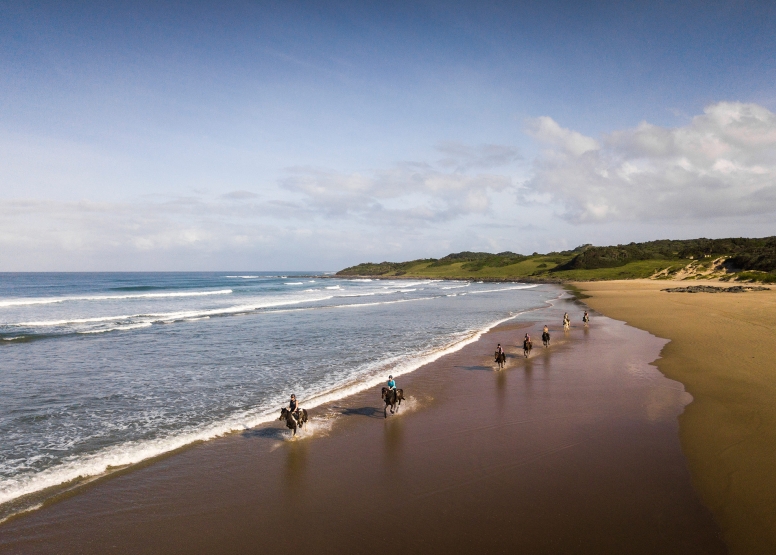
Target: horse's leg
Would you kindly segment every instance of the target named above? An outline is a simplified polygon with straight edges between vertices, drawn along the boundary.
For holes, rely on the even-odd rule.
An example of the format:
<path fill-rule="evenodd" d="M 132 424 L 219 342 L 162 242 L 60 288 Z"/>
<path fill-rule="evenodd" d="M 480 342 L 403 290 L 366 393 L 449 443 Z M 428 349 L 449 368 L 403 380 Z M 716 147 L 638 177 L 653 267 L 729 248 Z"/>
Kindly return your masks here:
<path fill-rule="evenodd" d="M 384 418 L 388 419 L 387 418 L 387 412 L 389 404 L 387 403 L 385 404 L 384 413 Z"/>

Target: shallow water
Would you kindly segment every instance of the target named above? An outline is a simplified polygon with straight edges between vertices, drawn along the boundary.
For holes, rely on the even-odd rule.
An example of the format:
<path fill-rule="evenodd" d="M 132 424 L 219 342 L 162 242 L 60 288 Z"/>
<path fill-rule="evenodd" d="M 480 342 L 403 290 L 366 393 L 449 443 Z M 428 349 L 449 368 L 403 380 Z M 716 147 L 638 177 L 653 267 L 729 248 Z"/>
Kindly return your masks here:
<path fill-rule="evenodd" d="M 190 444 L 270 420 L 292 391 L 309 407 L 379 383 L 390 373 L 400 375 L 461 346 L 496 323 L 520 315 L 558 296 L 557 287 L 422 280 L 371 281 L 312 278 L 301 274 L 223 273 L 0 274 L 0 450 L 0 504 L 41 489 L 129 464 Z"/>

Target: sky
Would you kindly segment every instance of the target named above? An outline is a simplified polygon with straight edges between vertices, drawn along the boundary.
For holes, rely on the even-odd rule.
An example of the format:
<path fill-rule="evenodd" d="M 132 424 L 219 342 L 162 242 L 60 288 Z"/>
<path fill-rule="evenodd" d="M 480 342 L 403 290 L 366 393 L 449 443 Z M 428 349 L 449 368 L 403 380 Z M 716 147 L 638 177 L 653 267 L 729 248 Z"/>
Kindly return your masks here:
<path fill-rule="evenodd" d="M 292 2 L 0 2 L 0 271 L 336 270 L 360 262 L 438 257 L 464 250 L 530 253 L 659 239 L 776 235 L 776 2 Z"/>

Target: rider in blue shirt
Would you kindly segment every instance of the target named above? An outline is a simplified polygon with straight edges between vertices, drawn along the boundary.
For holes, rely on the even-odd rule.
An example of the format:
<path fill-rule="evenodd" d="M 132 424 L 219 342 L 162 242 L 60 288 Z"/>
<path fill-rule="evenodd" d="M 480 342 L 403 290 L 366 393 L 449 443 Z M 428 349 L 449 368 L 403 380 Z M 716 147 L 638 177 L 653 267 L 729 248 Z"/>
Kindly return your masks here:
<path fill-rule="evenodd" d="M 389 379 L 387 384 L 389 389 L 395 390 L 396 389 L 396 385 L 392 375 L 391 376 L 390 374 Z"/>

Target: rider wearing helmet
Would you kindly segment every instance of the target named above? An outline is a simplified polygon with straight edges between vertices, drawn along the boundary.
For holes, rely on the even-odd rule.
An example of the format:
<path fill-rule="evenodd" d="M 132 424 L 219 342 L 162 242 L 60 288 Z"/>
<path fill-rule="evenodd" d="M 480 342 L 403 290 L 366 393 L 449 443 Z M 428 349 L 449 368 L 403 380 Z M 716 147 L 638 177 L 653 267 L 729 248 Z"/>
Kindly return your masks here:
<path fill-rule="evenodd" d="M 396 384 L 394 380 L 392 375 L 390 375 L 387 384 L 389 389 L 394 390 L 396 390 Z"/>
<path fill-rule="evenodd" d="M 497 354 L 499 354 L 499 355 L 504 353 L 503 349 L 500 343 L 499 343 L 496 350 Z"/>

